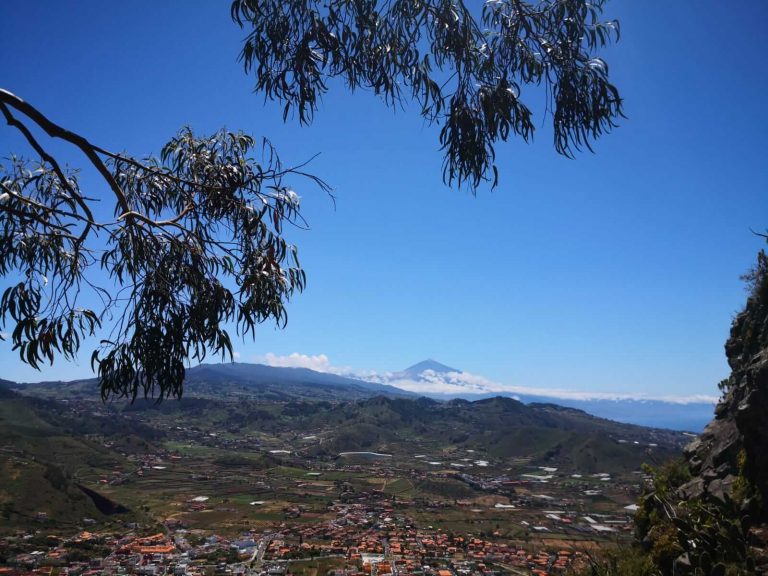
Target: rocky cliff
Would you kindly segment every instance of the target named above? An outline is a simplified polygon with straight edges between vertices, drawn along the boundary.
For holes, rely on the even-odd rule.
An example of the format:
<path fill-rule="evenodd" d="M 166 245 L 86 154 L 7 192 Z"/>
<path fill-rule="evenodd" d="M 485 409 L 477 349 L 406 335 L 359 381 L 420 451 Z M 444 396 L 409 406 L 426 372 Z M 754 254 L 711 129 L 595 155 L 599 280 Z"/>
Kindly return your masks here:
<path fill-rule="evenodd" d="M 761 251 L 756 266 L 745 278 L 750 288 L 750 294 L 745 309 L 734 319 L 725 350 L 732 373 L 721 385 L 724 394 L 715 411 L 715 417 L 699 438 L 687 447 L 686 454 L 693 479 L 682 487 L 681 492 L 685 499 L 698 498 L 723 500 L 726 494 L 734 499 L 744 512 L 749 512 L 753 519 L 768 520 L 768 257 Z"/>
<path fill-rule="evenodd" d="M 744 310 L 734 319 L 725 350 L 732 374 L 719 385 L 724 394 L 715 411 L 715 417 L 696 440 L 686 447 L 684 459 L 673 461 L 656 468 L 646 468 L 650 475 L 635 517 L 635 528 L 641 554 L 637 559 L 641 569 L 630 571 L 630 554 L 625 567 L 604 574 L 660 574 L 664 576 L 726 576 L 740 574 L 768 574 L 768 256 L 761 250 L 756 267 L 745 276 L 750 292 Z"/>

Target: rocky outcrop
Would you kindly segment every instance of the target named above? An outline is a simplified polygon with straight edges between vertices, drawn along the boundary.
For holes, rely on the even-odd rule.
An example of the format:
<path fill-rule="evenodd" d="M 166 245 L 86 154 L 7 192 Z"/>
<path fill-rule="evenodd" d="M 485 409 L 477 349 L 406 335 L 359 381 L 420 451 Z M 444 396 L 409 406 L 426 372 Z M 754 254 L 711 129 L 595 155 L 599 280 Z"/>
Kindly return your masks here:
<path fill-rule="evenodd" d="M 715 410 L 715 417 L 700 436 L 685 448 L 686 462 L 672 462 L 653 471 L 652 483 L 642 499 L 635 520 L 636 533 L 645 551 L 649 553 L 655 569 L 664 576 L 747 574 L 768 574 L 768 257 L 761 251 L 756 268 L 745 277 L 751 290 L 744 311 L 734 319 L 725 350 L 732 374 L 720 384 L 723 395 Z"/>
<path fill-rule="evenodd" d="M 699 438 L 690 444 L 685 451 L 693 478 L 679 490 L 684 499 L 704 497 L 723 501 L 727 495 L 736 500 L 745 511 L 764 520 L 768 520 L 768 257 L 761 251 L 756 268 L 746 277 L 751 286 L 751 293 L 744 311 L 734 319 L 725 349 L 732 373 L 722 384 L 724 394 L 715 411 L 715 417 Z"/>

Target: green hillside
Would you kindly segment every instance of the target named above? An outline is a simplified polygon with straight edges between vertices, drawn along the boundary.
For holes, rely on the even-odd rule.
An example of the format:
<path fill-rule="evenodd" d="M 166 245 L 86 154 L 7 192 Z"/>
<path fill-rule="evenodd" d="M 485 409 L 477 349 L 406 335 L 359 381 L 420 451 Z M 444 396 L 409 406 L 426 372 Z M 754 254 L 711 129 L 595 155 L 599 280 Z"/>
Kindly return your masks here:
<path fill-rule="evenodd" d="M 305 500 L 315 506 L 327 502 L 329 485 L 296 488 L 318 470 L 337 470 L 334 480 L 353 480 L 342 471 L 381 466 L 414 473 L 409 480 L 382 481 L 381 489 L 393 494 L 454 500 L 479 496 L 475 486 L 460 475 L 466 470 L 502 477 L 513 467 L 517 475 L 543 467 L 557 468 L 560 475 L 608 473 L 630 477 L 644 462 L 659 462 L 679 453 L 687 439 L 683 434 L 618 423 L 594 417 L 582 411 L 548 404 L 525 404 L 509 398 L 439 402 L 431 399 L 376 396 L 343 401 L 327 399 L 327 386 L 316 399 L 288 395 L 279 400 L 239 397 L 207 398 L 195 397 L 157 403 L 150 400 L 104 404 L 81 384 L 16 387 L 20 391 L 38 394 L 45 389 L 47 398 L 25 396 L 0 387 L 0 430 L 5 458 L 0 465 L 0 528 L 28 527 L 43 512 L 48 526 L 79 526 L 86 517 L 109 523 L 143 515 L 156 521 L 175 514 L 206 485 L 212 494 L 231 493 L 244 502 L 264 499 Z M 344 452 L 374 452 L 386 455 L 379 465 L 367 456 L 339 456 Z M 280 491 L 269 493 L 273 470 L 295 470 L 290 478 L 276 471 Z M 226 521 L 230 505 L 222 501 L 221 521 Z M 132 511 L 109 515 L 122 503 Z M 370 489 L 358 477 L 356 490 Z M 96 506 L 100 493 L 111 500 Z"/>
<path fill-rule="evenodd" d="M 87 430 L 103 428 L 107 435 L 113 435 L 115 430 L 106 418 L 92 417 L 89 421 L 73 416 L 64 404 L 22 397 L 4 390 L 0 404 L 0 450 L 3 456 L 0 460 L 0 527 L 29 526 L 32 520 L 45 518 L 45 526 L 70 527 L 82 524 L 84 518 L 106 518 L 94 501 L 79 488 L 83 475 L 90 477 L 129 465 L 124 457 L 95 440 L 83 433 Z M 80 428 L 80 432 L 75 432 L 74 427 Z"/>

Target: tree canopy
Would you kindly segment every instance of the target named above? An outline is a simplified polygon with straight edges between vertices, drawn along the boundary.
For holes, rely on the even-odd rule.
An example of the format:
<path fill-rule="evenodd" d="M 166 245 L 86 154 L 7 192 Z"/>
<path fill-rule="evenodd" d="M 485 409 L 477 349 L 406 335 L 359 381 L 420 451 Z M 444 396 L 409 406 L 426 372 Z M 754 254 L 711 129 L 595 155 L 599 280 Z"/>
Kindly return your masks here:
<path fill-rule="evenodd" d="M 73 359 L 85 338 L 105 332 L 90 361 L 101 382 L 102 397 L 181 396 L 186 363 L 213 353 L 232 358 L 231 326 L 240 335 L 254 335 L 255 325 L 270 320 L 285 326 L 287 300 L 307 283 L 295 249 L 284 237 L 284 226 L 303 226 L 299 200 L 286 179 L 299 176 L 330 192 L 329 185 L 300 166 L 285 167 L 268 141 L 225 130 L 203 137 L 184 127 L 154 156 L 138 158 L 104 149 L 78 133 L 56 124 L 45 114 L 8 90 L 0 90 L 0 111 L 8 125 L 24 136 L 32 157 L 13 155 L 0 162 L 0 272 L 7 283 L 0 299 L 0 319 L 23 362 L 35 367 L 57 356 Z M 552 116 L 556 151 L 569 156 L 615 126 L 623 110 L 618 90 L 608 81 L 608 64 L 594 53 L 619 35 L 618 22 L 601 22 L 603 0 L 546 0 L 535 4 L 514 0 L 487 0 L 477 16 L 459 0 L 233 0 L 230 16 L 248 32 L 240 57 L 246 72 L 256 77 L 255 91 L 284 104 L 284 120 L 296 112 L 301 123 L 311 122 L 321 98 L 337 78 L 350 90 L 371 89 L 389 107 L 415 101 L 426 121 L 439 125 L 445 183 L 477 190 L 483 182 L 498 183 L 495 145 L 515 135 L 529 141 L 534 134 L 533 111 L 521 98 L 524 88 L 543 98 L 544 112 Z M 100 177 L 114 206 L 112 218 L 96 218 L 93 194 L 81 189 L 77 175 L 49 152 L 48 140 L 62 140 L 81 152 Z"/>
<path fill-rule="evenodd" d="M 443 178 L 447 184 L 469 184 L 474 191 L 486 179 L 496 185 L 495 144 L 516 135 L 530 141 L 535 130 L 532 110 L 523 99 L 524 88 L 544 89 L 543 106 L 552 115 L 555 149 L 568 157 L 614 127 L 623 113 L 618 89 L 609 82 L 608 64 L 594 53 L 620 35 L 618 21 L 601 21 L 604 0 L 545 0 L 534 4 L 518 0 L 486 0 L 478 16 L 460 0 L 320 0 L 296 1 L 274 0 L 234 0 L 231 9 L 233 19 L 249 32 L 240 55 L 246 72 L 256 75 L 255 90 L 284 103 L 284 119 L 295 109 L 302 124 L 310 122 L 331 80 L 341 79 L 349 90 L 370 89 L 389 106 L 402 105 L 405 99 L 416 101 L 426 122 L 440 124 L 439 142 L 444 153 Z"/>

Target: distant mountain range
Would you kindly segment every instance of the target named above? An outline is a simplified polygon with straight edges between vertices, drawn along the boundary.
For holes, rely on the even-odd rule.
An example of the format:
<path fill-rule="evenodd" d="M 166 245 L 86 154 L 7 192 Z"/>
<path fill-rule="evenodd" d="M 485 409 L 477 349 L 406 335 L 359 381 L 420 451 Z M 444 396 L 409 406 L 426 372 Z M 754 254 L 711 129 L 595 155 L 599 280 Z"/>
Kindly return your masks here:
<path fill-rule="evenodd" d="M 486 380 L 430 359 L 419 362 L 401 371 L 377 377 L 375 381 L 300 368 L 274 367 L 260 364 L 238 363 L 203 364 L 187 370 L 184 396 L 225 399 L 248 398 L 276 401 L 299 399 L 326 400 L 356 400 L 379 396 L 394 398 L 414 398 L 422 396 L 444 401 L 455 399 L 474 401 L 500 396 L 513 398 L 526 404 L 547 403 L 574 408 L 599 417 L 620 422 L 667 429 L 700 432 L 713 416 L 714 405 L 710 402 L 690 402 L 684 404 L 654 399 L 611 399 L 589 398 L 581 399 L 520 393 L 488 388 Z M 69 382 L 45 382 L 30 384 L 20 384 L 4 381 L 5 386 L 38 396 L 56 398 L 91 398 L 97 396 L 98 384 L 96 378 Z"/>
<path fill-rule="evenodd" d="M 527 404 L 536 403 L 552 403 L 565 407 L 574 408 L 596 416 L 614 421 L 651 427 L 700 433 L 714 417 L 714 404 L 707 402 L 694 402 L 683 404 L 658 400 L 628 399 L 594 399 L 582 400 L 521 394 L 497 393 L 488 394 L 468 394 L 460 397 L 470 401 L 497 396 L 503 396 L 515 398 Z"/>
<path fill-rule="evenodd" d="M 497 396 L 471 402 L 460 399 L 438 401 L 424 397 L 373 394 L 363 395 L 361 386 L 292 369 L 267 370 L 263 367 L 212 365 L 191 370 L 190 389 L 219 390 L 215 398 L 198 397 L 193 391 L 182 401 L 119 403 L 100 405 L 94 381 L 13 385 L 20 393 L 0 386 L 0 430 L 18 448 L 23 448 L 45 460 L 64 464 L 58 446 L 63 440 L 51 445 L 40 440 L 44 436 L 71 437 L 76 444 L 78 460 L 89 454 L 89 435 L 103 435 L 119 446 L 151 444 L 166 437 L 177 421 L 218 434 L 224 430 L 236 435 L 260 432 L 289 437 L 304 434 L 321 434 L 323 441 L 307 445 L 301 452 L 308 457 L 334 458 L 341 452 L 365 450 L 406 455 L 421 449 L 436 455 L 461 450 L 499 459 L 529 458 L 532 465 L 564 466 L 587 472 L 629 472 L 646 460 L 649 449 L 662 461 L 678 453 L 690 439 L 683 433 L 614 422 L 578 410 L 547 403 L 525 404 L 514 399 Z M 261 394 L 264 374 L 280 374 L 283 390 L 280 398 L 269 398 L 269 392 Z M 305 393 L 308 381 L 326 380 L 314 385 L 321 395 L 313 397 L 290 396 L 288 389 Z M 86 393 L 76 416 L 69 408 L 82 391 Z M 321 401 L 331 389 L 337 392 L 336 402 Z M 245 396 L 239 386 L 248 381 L 252 394 Z M 58 398 L 39 398 L 55 391 Z M 348 398 L 355 391 L 361 396 Z M 142 413 L 138 420 L 130 415 Z"/>
<path fill-rule="evenodd" d="M 490 387 L 484 378 L 475 376 L 430 359 L 417 363 L 402 371 L 391 373 L 378 381 L 438 400 L 448 400 L 458 398 L 472 401 L 499 396 L 514 398 L 524 403 L 550 403 L 578 409 L 602 418 L 645 426 L 700 432 L 714 416 L 714 403 L 709 401 L 688 401 L 684 403 L 669 400 L 634 398 L 574 398 L 565 396 L 532 394 L 502 390 Z M 443 388 L 451 391 L 442 392 Z"/>
<path fill-rule="evenodd" d="M 187 370 L 183 395 L 190 397 L 229 399 L 240 397 L 259 398 L 276 401 L 302 399 L 325 400 L 355 400 L 379 395 L 395 397 L 418 397 L 418 394 L 387 385 L 301 368 L 273 367 L 260 364 L 236 363 L 221 363 L 217 364 L 202 364 Z M 7 387 L 30 395 L 52 398 L 96 398 L 98 394 L 98 379 L 86 379 L 65 382 L 59 381 L 50 381 L 35 383 L 18 383 L 0 380 Z"/>

